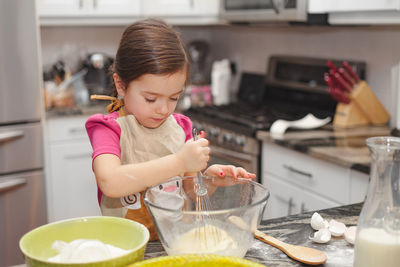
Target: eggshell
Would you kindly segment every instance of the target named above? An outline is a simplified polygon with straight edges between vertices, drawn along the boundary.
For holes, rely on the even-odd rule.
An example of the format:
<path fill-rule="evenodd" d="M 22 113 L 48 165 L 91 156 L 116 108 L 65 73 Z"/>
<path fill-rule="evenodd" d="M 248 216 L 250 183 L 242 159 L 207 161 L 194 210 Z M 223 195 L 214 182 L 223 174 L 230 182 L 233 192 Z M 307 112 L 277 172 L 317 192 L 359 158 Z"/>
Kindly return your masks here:
<path fill-rule="evenodd" d="M 328 229 L 324 228 L 326 229 L 322 229 L 316 232 L 315 232 L 313 237 L 309 236 L 311 237 L 308 238 L 314 242 L 319 243 L 326 243 L 330 241 L 331 237 L 331 233 Z"/>
<path fill-rule="evenodd" d="M 324 229 L 329 227 L 329 223 L 320 216 L 319 213 L 315 212 L 314 213 L 311 218 L 311 227 L 315 230 L 319 230 Z"/>
<path fill-rule="evenodd" d="M 331 232 L 332 236 L 338 237 L 342 236 L 345 232 L 347 228 L 346 227 L 344 223 L 336 221 L 337 220 L 332 219 L 329 223 L 329 231 Z"/>
<path fill-rule="evenodd" d="M 347 242 L 351 244 L 354 244 L 356 236 L 357 227 L 355 226 L 350 226 L 352 227 L 348 227 L 344 234 L 344 237 Z"/>

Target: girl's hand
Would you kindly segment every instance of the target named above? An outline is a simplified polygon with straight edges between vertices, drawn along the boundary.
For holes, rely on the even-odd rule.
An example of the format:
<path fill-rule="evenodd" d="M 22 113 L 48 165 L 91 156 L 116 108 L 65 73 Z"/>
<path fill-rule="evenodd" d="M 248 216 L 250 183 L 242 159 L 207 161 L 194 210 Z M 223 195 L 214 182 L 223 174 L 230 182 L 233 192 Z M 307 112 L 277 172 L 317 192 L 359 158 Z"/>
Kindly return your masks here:
<path fill-rule="evenodd" d="M 223 178 L 226 176 L 231 176 L 235 178 L 239 178 L 238 177 L 250 179 L 254 178 L 257 176 L 253 173 L 247 172 L 244 168 L 240 167 L 236 167 L 232 165 L 226 165 L 214 164 L 207 168 L 207 169 L 204 173 L 205 175 L 210 176 L 214 176 Z"/>
<path fill-rule="evenodd" d="M 197 172 L 207 167 L 209 159 L 210 150 L 209 145 L 209 141 L 204 138 L 205 135 L 204 132 L 199 135 L 197 140 L 195 141 L 192 139 L 185 143 L 183 147 L 176 153 L 178 160 L 184 164 L 185 172 Z"/>

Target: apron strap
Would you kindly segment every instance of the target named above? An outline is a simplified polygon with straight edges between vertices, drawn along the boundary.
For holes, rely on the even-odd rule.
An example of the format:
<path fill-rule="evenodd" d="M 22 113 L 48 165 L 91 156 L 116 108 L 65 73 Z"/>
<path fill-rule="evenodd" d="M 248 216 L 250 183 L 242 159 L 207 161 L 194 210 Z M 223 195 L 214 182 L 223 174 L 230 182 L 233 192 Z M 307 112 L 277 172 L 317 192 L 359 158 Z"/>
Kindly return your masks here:
<path fill-rule="evenodd" d="M 125 114 L 125 112 L 123 110 L 120 114 L 120 111 L 124 105 L 124 103 L 123 99 L 119 99 L 116 97 L 109 96 L 105 95 L 91 95 L 90 98 L 92 100 L 110 100 L 111 102 L 107 107 L 107 112 L 110 113 L 115 112 L 113 111 L 119 110 L 119 114 L 121 117 L 121 113 L 123 117 Z"/>

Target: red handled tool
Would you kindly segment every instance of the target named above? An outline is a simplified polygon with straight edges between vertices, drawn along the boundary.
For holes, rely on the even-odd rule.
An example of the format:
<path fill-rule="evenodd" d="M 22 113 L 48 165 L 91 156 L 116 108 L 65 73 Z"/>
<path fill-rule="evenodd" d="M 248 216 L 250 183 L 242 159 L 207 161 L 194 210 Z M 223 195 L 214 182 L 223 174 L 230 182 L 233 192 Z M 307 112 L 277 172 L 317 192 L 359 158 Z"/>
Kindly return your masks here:
<path fill-rule="evenodd" d="M 333 98 L 339 102 L 347 104 L 349 104 L 351 101 L 345 94 L 342 90 L 336 87 L 330 88 L 332 87 L 328 88 L 328 91 Z"/>
<path fill-rule="evenodd" d="M 335 72 L 337 71 L 337 69 L 333 62 L 329 60 L 328 59 L 327 63 L 326 63 L 329 68 Z"/>
<path fill-rule="evenodd" d="M 338 69 L 338 71 L 346 82 L 348 83 L 353 87 L 356 83 L 355 81 L 343 67 L 342 67 Z"/>
<path fill-rule="evenodd" d="M 352 86 L 346 82 L 340 74 L 339 72 L 335 72 L 334 75 L 334 81 L 340 86 L 338 87 L 344 91 L 351 92 L 352 90 Z"/>
<path fill-rule="evenodd" d="M 343 64 L 343 66 L 350 75 L 352 76 L 356 83 L 358 83 L 360 80 L 358 76 L 354 71 L 347 61 L 344 61 Z"/>

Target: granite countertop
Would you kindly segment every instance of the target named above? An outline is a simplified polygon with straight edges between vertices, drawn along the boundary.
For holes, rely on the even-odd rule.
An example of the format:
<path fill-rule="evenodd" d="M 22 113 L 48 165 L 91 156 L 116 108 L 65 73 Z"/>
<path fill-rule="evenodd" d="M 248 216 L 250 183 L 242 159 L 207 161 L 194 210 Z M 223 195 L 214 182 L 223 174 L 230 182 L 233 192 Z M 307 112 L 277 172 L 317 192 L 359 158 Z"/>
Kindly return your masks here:
<path fill-rule="evenodd" d="M 262 221 L 260 225 L 259 230 L 280 240 L 292 244 L 305 246 L 315 248 L 324 252 L 327 256 L 327 262 L 319 266 L 334 267 L 349 267 L 353 265 L 353 261 L 354 247 L 346 242 L 343 238 L 332 238 L 327 244 L 318 244 L 309 240 L 309 236 L 314 232 L 310 225 L 310 219 L 313 213 L 313 211 L 301 214 Z M 253 244 L 246 254 L 245 258 L 265 265 L 270 267 L 287 266 L 307 266 L 290 258 L 278 249 L 254 238 Z M 348 226 L 353 226 L 357 224 L 357 219 L 361 211 L 362 203 L 355 204 L 317 211 L 326 220 L 334 219 L 344 223 Z M 153 241 L 148 243 L 145 255 L 145 259 L 168 255 L 167 254 L 159 241 Z"/>
<path fill-rule="evenodd" d="M 100 103 L 84 106 L 79 106 L 72 108 L 53 108 L 49 110 L 46 111 L 46 118 L 49 119 L 62 117 L 73 116 L 90 116 L 97 113 L 106 114 L 106 108 L 109 103 L 109 101 L 104 101 Z"/>
<path fill-rule="evenodd" d="M 335 128 L 330 124 L 321 128 L 313 130 L 289 131 L 281 136 L 273 136 L 267 131 L 261 131 L 257 132 L 257 138 L 264 142 L 270 142 L 308 155 L 313 157 L 331 162 L 342 166 L 360 171 L 369 175 L 370 165 L 370 154 L 365 142 L 366 138 L 376 136 L 389 136 L 391 129 L 387 126 L 367 126 L 348 128 Z"/>

